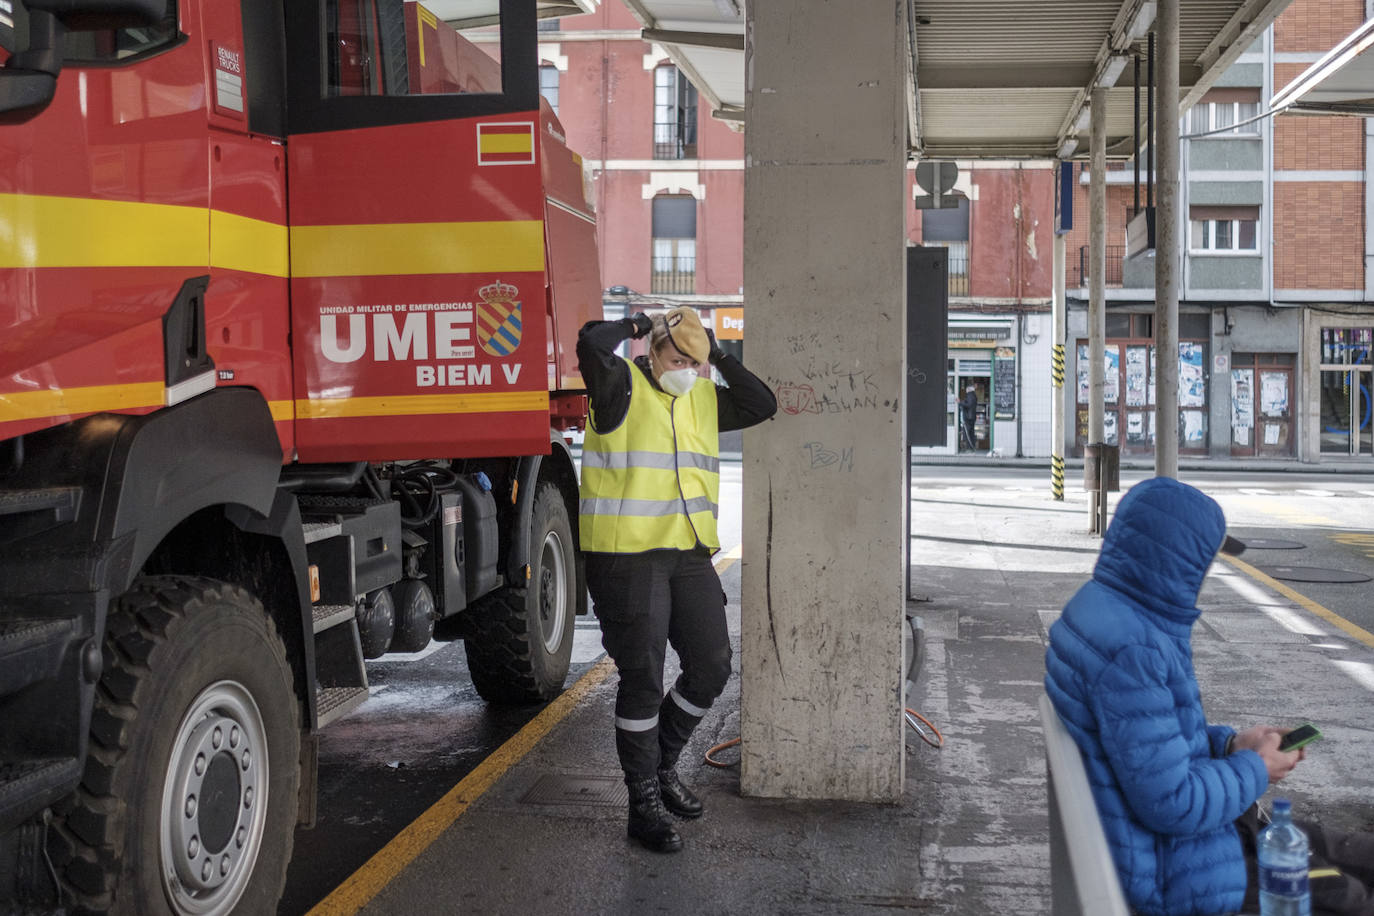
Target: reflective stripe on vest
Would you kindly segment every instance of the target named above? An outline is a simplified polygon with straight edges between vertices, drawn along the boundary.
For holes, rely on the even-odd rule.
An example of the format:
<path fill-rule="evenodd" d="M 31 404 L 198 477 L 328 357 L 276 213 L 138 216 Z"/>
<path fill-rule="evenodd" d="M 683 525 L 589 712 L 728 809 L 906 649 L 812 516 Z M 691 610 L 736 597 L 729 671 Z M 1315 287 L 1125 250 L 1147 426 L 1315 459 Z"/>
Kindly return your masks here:
<path fill-rule="evenodd" d="M 625 418 L 616 429 L 602 433 L 589 425 L 584 441 L 579 525 L 582 549 L 593 552 L 634 553 L 663 548 L 690 549 L 700 544 L 714 550 L 719 548 L 716 524 L 719 494 L 719 469 L 716 388 L 709 380 L 699 379 L 687 395 L 676 398 L 657 390 L 638 367 L 630 363 L 630 401 Z"/>

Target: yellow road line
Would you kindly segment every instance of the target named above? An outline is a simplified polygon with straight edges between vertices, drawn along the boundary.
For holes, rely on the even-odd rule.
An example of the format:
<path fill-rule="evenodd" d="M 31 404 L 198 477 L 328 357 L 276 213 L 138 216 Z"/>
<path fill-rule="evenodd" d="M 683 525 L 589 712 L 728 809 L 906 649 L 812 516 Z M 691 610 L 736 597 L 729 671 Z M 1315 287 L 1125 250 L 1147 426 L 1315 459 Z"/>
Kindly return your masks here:
<path fill-rule="evenodd" d="M 1374 634 L 1349 621 L 1250 565 L 1230 555 L 1221 555 L 1224 560 L 1257 581 L 1280 593 L 1306 610 L 1336 627 L 1365 645 L 1374 648 Z"/>
<path fill-rule="evenodd" d="M 357 913 L 424 851 L 500 778 L 534 748 L 537 743 L 614 670 L 614 663 L 607 656 L 592 667 L 570 688 L 551 703 L 524 727 L 386 845 L 320 903 L 310 910 L 307 916 L 328 916 Z"/>

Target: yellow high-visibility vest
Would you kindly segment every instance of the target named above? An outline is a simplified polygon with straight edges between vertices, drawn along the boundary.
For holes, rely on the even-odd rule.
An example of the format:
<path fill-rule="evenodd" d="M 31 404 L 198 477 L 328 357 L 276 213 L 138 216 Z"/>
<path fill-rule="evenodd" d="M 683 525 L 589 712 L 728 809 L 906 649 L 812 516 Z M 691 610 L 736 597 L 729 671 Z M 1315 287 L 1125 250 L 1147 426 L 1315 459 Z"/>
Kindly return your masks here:
<path fill-rule="evenodd" d="M 584 439 L 579 522 L 581 549 L 594 552 L 635 553 L 664 548 L 687 550 L 699 545 L 719 550 L 717 523 L 719 492 L 719 445 L 716 388 L 710 380 L 699 378 L 688 394 L 676 398 L 655 388 L 639 368 L 630 362 L 631 392 L 626 416 L 615 430 L 599 431 L 589 424 Z"/>

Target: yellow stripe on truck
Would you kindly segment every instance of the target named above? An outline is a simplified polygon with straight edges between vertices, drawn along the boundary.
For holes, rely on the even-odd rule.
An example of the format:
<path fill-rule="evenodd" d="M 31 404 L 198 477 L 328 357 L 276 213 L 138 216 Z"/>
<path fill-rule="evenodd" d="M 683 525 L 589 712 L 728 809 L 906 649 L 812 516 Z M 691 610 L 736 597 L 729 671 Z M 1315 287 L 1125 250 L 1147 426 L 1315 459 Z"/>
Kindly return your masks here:
<path fill-rule="evenodd" d="M 289 267 L 288 230 L 282 225 L 216 210 L 210 210 L 210 264 L 214 267 L 284 278 L 288 276 Z"/>
<path fill-rule="evenodd" d="M 115 410 L 163 406 L 166 390 L 162 381 L 152 382 L 20 392 L 0 393 L 0 422 L 76 416 Z"/>
<path fill-rule="evenodd" d="M 115 267 L 204 266 L 208 261 L 210 226 L 206 208 L 80 198 L 0 194 L 0 268 Z"/>
<path fill-rule="evenodd" d="M 319 226 L 295 226 L 290 229 L 292 277 L 329 277 L 483 273 L 538 272 L 544 269 L 544 245 L 542 220 Z"/>
<path fill-rule="evenodd" d="M 0 194 L 0 268 L 80 268 L 159 267 L 219 268 L 286 278 L 289 270 L 288 234 L 284 225 L 207 208 L 85 198 Z"/>
<path fill-rule="evenodd" d="M 416 415 L 435 415 L 451 413 L 476 413 L 546 411 L 550 405 L 547 391 L 531 392 L 499 392 L 480 394 L 438 395 L 408 395 L 327 399 L 302 399 L 296 401 L 296 415 L 298 420 Z"/>

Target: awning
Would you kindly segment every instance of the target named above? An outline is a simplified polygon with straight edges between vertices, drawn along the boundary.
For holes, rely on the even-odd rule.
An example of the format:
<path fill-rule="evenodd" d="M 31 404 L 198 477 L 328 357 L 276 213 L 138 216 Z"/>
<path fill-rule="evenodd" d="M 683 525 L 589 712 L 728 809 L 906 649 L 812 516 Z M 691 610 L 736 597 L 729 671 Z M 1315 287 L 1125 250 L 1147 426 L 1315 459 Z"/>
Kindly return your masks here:
<path fill-rule="evenodd" d="M 1283 110 L 1296 113 L 1340 114 L 1374 116 L 1374 49 L 1374 18 L 1370 18 L 1317 62 L 1272 97 L 1269 107 L 1271 111 Z"/>
<path fill-rule="evenodd" d="M 913 155 L 926 159 L 970 159 L 1084 157 L 1088 146 L 1087 102 L 1094 86 L 1109 87 L 1107 119 L 1109 156 L 1127 158 L 1133 145 L 1133 59 L 1143 51 L 1156 14 L 1157 0 L 907 0 L 911 29 L 909 40 L 908 132 Z M 659 44 L 697 87 L 716 117 L 740 120 L 745 116 L 744 0 L 623 0 L 644 26 L 644 37 Z M 1199 99 L 1226 69 L 1255 44 L 1291 0 L 1180 0 L 1180 103 L 1184 110 Z M 767 53 L 764 36 L 754 36 L 757 53 Z"/>

